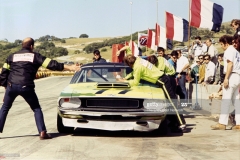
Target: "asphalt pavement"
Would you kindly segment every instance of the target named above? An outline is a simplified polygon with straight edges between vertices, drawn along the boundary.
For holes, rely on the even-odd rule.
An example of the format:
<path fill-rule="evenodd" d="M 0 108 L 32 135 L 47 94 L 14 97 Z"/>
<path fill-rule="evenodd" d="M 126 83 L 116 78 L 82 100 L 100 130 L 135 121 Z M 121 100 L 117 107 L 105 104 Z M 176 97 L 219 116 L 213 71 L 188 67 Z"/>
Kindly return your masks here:
<path fill-rule="evenodd" d="M 193 112 L 189 109 L 185 109 L 185 116 L 187 124 L 187 133 L 182 134 L 178 133 L 170 133 L 166 136 L 160 136 L 154 132 L 118 131 L 106 131 L 90 129 L 76 129 L 73 134 L 59 134 L 56 127 L 57 107 L 57 99 L 61 91 L 70 81 L 71 77 L 50 77 L 36 80 L 36 90 L 44 115 L 46 126 L 53 139 L 47 140 L 40 140 L 38 135 L 33 113 L 27 103 L 20 96 L 16 99 L 8 115 L 3 133 L 0 133 L 0 159 L 4 159 L 45 160 L 72 160 L 81 159 L 85 160 L 102 159 L 117 160 L 126 159 L 153 160 L 157 159 L 166 160 L 211 160 L 215 159 L 220 160 L 240 160 L 240 132 L 231 130 L 229 125 L 226 131 L 215 131 L 210 129 L 210 125 L 215 124 L 216 120 L 210 118 L 208 113 L 204 111 Z M 0 99 L 3 99 L 4 89 L 0 87 Z"/>

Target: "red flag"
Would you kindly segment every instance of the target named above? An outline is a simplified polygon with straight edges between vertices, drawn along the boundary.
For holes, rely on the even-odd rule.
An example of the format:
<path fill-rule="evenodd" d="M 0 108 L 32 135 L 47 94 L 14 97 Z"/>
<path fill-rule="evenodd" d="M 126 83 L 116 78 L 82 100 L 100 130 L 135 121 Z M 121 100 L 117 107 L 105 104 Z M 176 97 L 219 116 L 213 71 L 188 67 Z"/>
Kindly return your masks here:
<path fill-rule="evenodd" d="M 148 29 L 148 33 L 147 46 L 149 48 L 151 48 L 152 42 L 152 30 Z"/>
<path fill-rule="evenodd" d="M 151 50 L 155 50 L 156 52 L 157 47 L 156 49 L 155 40 L 155 32 L 149 29 L 148 30 L 148 34 L 147 47 L 153 49 Z"/>

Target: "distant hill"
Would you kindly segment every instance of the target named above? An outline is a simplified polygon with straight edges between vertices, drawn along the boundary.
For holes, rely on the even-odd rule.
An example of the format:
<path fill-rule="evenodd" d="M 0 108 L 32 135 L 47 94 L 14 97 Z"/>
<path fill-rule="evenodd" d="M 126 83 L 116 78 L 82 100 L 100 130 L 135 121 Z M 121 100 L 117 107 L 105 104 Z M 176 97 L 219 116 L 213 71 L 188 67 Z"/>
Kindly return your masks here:
<path fill-rule="evenodd" d="M 126 36 L 113 37 L 91 38 L 75 38 L 73 37 L 61 39 L 65 41 L 66 42 L 60 41 L 48 41 L 54 43 L 55 47 L 59 47 L 66 48 L 68 52 L 68 56 L 58 57 L 60 58 L 54 58 L 61 62 L 68 61 L 83 63 L 91 62 L 93 57 L 92 52 L 95 49 L 99 49 L 101 53 L 102 56 L 106 59 L 112 60 L 111 59 L 111 52 L 112 52 L 111 48 L 112 44 L 121 43 L 125 43 L 125 42 L 130 40 L 130 35 Z M 19 46 L 14 48 L 6 49 L 5 45 L 6 46 L 11 47 L 11 43 L 8 42 L 4 40 L 0 41 L 0 50 L 1 54 L 0 61 L 0 66 L 3 64 L 7 56 L 12 53 L 16 51 L 21 47 Z M 222 23 L 221 31 L 217 33 L 213 33 L 211 38 L 213 38 L 217 43 L 219 38 L 220 37 L 225 34 L 231 34 L 232 29 L 230 26 L 231 21 Z M 197 33 L 196 31 L 195 34 L 200 35 L 204 39 L 209 36 L 204 30 L 205 29 L 197 29 Z M 174 41 L 174 47 L 179 46 L 188 46 L 190 42 L 185 42 L 183 43 Z M 155 52 L 150 49 L 144 49 L 142 54 L 148 55 L 153 53 Z M 137 44 L 138 33 L 139 32 L 136 32 L 132 34 L 133 42 L 134 40 Z M 37 46 L 41 45 L 43 43 L 38 41 L 34 44 Z M 218 47 L 219 52 L 223 52 L 223 50 L 219 47 L 221 46 L 216 45 L 217 49 Z M 138 31 L 143 33 L 147 33 L 147 29 L 143 31 Z M 167 50 L 167 54 L 171 52 L 171 50 Z"/>

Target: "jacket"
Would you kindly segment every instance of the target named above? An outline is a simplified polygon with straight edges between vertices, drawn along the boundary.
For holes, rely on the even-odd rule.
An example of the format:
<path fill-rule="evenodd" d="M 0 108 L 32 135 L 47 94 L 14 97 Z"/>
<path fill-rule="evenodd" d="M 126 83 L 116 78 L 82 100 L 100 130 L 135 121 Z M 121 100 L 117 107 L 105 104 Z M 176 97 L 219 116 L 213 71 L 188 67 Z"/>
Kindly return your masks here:
<path fill-rule="evenodd" d="M 160 71 L 162 71 L 167 75 L 175 75 L 176 72 L 175 71 L 174 67 L 163 57 L 158 57 L 157 60 L 158 58 L 158 62 L 156 66 Z"/>
<path fill-rule="evenodd" d="M 196 77 L 196 74 L 199 74 L 199 66 L 198 65 L 195 65 L 191 71 L 191 77 L 194 78 L 194 81 Z M 195 82 L 195 81 L 194 82 Z"/>
<path fill-rule="evenodd" d="M 199 82 L 203 82 L 205 77 L 205 64 L 204 63 L 200 65 L 199 68 Z"/>
<path fill-rule="evenodd" d="M 128 80 L 130 86 L 137 86 L 139 84 L 140 80 L 141 79 L 142 79 L 151 83 L 155 84 L 158 80 L 164 73 L 164 72 L 159 70 L 159 69 L 149 62 L 139 57 L 138 56 L 134 64 L 133 65 L 132 70 L 133 68 L 133 72 L 132 72 L 125 77 L 125 79 L 129 79 L 133 77 L 135 78 L 132 80 Z"/>
<path fill-rule="evenodd" d="M 93 63 L 106 63 L 106 60 L 104 58 L 98 57 L 100 58 L 96 60 L 95 59 Z"/>
<path fill-rule="evenodd" d="M 21 50 L 8 56 L 3 66 L 2 71 L 0 77 L 0 85 L 6 87 L 8 83 L 21 85 L 25 86 L 35 86 L 34 84 L 34 80 L 36 76 L 36 74 L 40 66 L 42 66 L 48 69 L 61 71 L 65 68 L 63 63 L 58 63 L 57 61 L 47 58 L 39 53 L 33 52 L 27 49 L 23 48 Z"/>

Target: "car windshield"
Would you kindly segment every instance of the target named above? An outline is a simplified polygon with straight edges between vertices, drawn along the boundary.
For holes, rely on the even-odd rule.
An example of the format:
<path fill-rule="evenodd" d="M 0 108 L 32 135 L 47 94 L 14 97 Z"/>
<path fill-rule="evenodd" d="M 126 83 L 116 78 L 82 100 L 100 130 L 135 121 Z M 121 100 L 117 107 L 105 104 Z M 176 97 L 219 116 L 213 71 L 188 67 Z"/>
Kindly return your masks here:
<path fill-rule="evenodd" d="M 126 66 L 102 66 L 104 67 L 98 66 L 94 67 L 90 66 L 92 67 L 83 67 L 80 71 L 76 72 L 72 79 L 70 83 L 75 83 L 94 82 L 117 82 L 117 80 L 115 79 L 122 78 L 123 78 L 128 74 L 132 72 L 132 69 Z"/>

